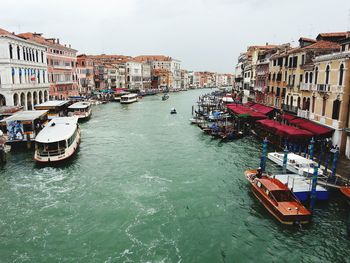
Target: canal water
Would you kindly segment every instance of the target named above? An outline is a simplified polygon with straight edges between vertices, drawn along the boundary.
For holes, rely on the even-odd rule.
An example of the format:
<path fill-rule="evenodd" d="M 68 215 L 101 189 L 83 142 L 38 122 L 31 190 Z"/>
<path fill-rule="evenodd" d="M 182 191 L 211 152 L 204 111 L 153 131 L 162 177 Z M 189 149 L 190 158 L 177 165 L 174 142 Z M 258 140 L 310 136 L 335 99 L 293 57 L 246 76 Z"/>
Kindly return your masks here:
<path fill-rule="evenodd" d="M 94 106 L 92 119 L 82 125 L 82 142 L 79 152 L 71 162 L 59 167 L 37 167 L 32 160 L 33 152 L 10 153 L 8 165 L 0 169 L 0 262 L 224 262 L 350 262 L 350 241 L 346 239 L 346 223 L 349 211 L 344 200 L 334 194 L 332 202 L 317 205 L 312 225 L 301 228 L 281 226 L 254 197 L 243 175 L 244 169 L 258 166 L 261 143 L 252 137 L 225 143 L 202 134 L 200 129 L 189 124 L 191 109 L 199 95 L 211 90 L 197 90 L 171 94 L 169 100 L 161 102 L 161 96 L 146 97 L 136 104 L 124 106 L 116 103 Z M 171 107 L 176 107 L 178 115 L 170 115 Z M 268 163 L 268 168 L 273 169 L 272 164 Z"/>

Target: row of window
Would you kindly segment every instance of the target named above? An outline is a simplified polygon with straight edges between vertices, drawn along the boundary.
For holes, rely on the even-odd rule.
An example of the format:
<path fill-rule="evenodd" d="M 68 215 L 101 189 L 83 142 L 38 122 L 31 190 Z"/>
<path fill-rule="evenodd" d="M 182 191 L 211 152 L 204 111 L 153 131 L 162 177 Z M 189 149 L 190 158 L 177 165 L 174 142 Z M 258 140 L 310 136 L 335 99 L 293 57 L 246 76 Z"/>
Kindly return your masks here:
<path fill-rule="evenodd" d="M 9 45 L 9 49 L 10 59 L 14 59 L 28 61 L 40 63 L 44 63 L 44 52 L 37 49 L 35 49 L 17 45 L 17 46 L 10 44 Z"/>
<path fill-rule="evenodd" d="M 12 80 L 12 84 L 32 83 L 46 83 L 47 81 L 46 76 L 46 72 L 45 70 L 28 68 L 12 68 L 11 70 Z"/>

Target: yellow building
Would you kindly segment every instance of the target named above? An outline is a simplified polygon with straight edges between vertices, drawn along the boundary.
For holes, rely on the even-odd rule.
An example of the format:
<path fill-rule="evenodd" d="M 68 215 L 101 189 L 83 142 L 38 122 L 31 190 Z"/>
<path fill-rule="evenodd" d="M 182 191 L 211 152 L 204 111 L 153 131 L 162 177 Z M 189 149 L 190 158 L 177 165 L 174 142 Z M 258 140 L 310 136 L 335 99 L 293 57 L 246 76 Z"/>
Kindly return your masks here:
<path fill-rule="evenodd" d="M 349 47 L 350 43 L 350 38 L 348 38 L 344 40 L 343 39 L 340 51 L 332 54 L 319 56 L 314 59 L 314 81 L 312 85 L 312 94 L 310 114 L 310 119 L 314 121 L 332 128 L 335 130 L 332 140 L 334 145 L 337 145 L 340 149 L 341 153 L 345 153 L 348 158 L 350 158 L 350 139 L 349 135 L 350 109 L 349 105 L 350 87 L 350 51 Z"/>

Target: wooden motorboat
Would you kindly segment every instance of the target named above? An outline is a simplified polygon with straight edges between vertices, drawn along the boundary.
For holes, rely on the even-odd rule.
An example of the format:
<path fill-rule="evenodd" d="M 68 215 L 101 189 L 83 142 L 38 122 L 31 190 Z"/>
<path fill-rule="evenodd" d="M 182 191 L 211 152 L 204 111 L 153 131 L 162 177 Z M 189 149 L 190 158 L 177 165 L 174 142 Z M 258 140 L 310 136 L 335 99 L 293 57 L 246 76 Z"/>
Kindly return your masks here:
<path fill-rule="evenodd" d="M 311 214 L 309 210 L 307 210 L 295 196 L 288 187 L 275 178 L 271 178 L 265 175 L 259 175 L 258 170 L 248 170 L 244 172 L 246 177 L 249 182 L 250 182 L 252 190 L 254 194 L 257 198 L 274 217 L 283 224 L 289 225 L 304 224 L 309 223 L 311 219 Z"/>
<path fill-rule="evenodd" d="M 340 187 L 340 191 L 347 199 L 350 205 L 350 186 L 342 186 L 344 187 Z"/>

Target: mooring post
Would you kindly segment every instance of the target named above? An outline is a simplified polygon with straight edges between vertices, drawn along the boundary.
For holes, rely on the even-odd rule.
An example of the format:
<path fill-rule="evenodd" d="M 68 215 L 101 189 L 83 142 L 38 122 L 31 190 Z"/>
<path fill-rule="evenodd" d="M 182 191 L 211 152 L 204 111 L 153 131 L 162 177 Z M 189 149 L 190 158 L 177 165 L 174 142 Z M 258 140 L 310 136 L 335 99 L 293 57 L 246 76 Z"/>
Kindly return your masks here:
<path fill-rule="evenodd" d="M 313 137 L 310 142 L 309 149 L 309 159 L 312 160 L 313 160 L 314 154 L 314 144 L 315 142 Z"/>
<path fill-rule="evenodd" d="M 266 161 L 267 149 L 268 141 L 266 137 L 265 138 L 263 141 L 262 153 L 260 163 L 260 167 L 262 172 L 265 172 L 266 165 Z"/>
<path fill-rule="evenodd" d="M 312 178 L 312 183 L 311 194 L 310 199 L 311 197 L 310 204 L 310 209 L 312 213 L 313 211 L 316 200 L 316 190 L 318 175 L 318 167 L 316 166 L 315 168 L 314 166 L 314 170 Z"/>
<path fill-rule="evenodd" d="M 333 156 L 332 169 L 332 178 L 335 178 L 336 174 L 337 162 L 338 162 L 339 152 L 339 148 L 336 146 L 333 152 Z"/>

